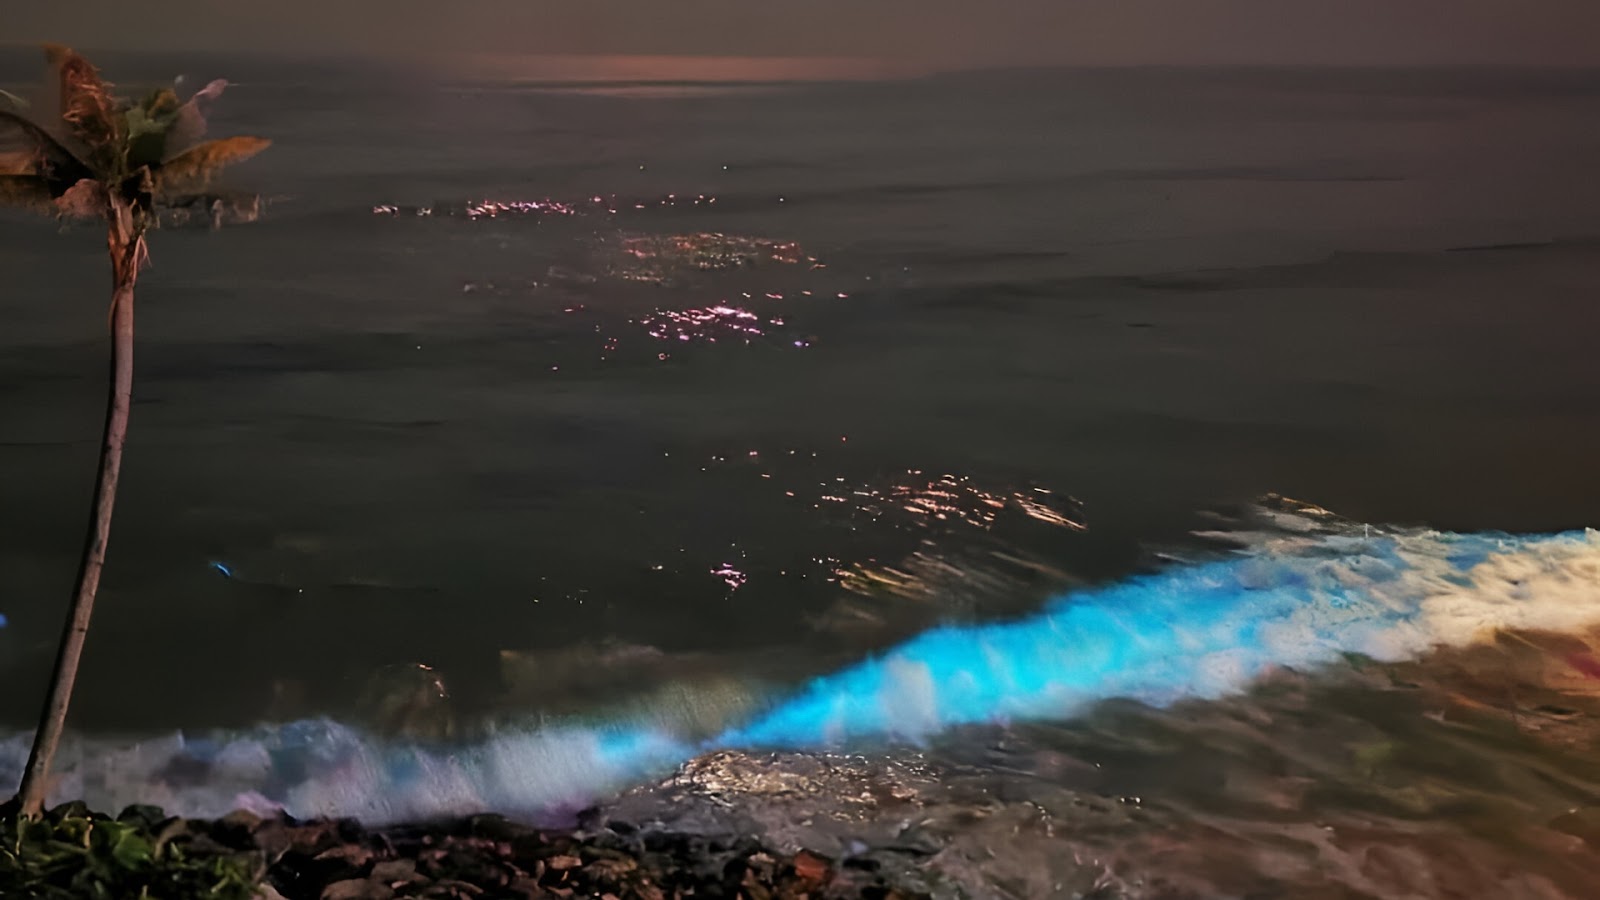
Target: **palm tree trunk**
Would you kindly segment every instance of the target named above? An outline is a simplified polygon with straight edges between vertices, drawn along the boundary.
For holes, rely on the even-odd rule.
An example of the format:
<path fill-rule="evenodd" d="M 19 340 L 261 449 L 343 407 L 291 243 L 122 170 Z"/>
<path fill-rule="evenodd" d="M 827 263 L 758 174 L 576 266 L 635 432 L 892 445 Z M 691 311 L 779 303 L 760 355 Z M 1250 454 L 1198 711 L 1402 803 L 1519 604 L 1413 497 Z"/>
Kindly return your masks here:
<path fill-rule="evenodd" d="M 60 643 L 46 702 L 16 801 L 22 817 L 37 817 L 42 811 L 48 789 L 50 766 L 61 738 L 105 558 L 130 411 L 133 368 L 134 290 L 142 249 L 141 239 L 131 226 L 131 212 L 119 203 L 111 212 L 108 240 L 114 277 L 114 289 L 111 319 L 112 352 L 108 406 L 90 522 L 71 610 Z"/>

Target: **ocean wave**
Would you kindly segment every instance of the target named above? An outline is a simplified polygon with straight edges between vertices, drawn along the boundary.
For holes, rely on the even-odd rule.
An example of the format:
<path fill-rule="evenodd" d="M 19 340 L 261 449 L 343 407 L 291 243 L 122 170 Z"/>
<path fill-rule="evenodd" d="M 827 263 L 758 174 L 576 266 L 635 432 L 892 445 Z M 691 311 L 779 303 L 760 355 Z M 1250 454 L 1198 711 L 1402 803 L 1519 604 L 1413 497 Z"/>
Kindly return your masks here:
<path fill-rule="evenodd" d="M 538 727 L 507 727 L 470 745 L 442 746 L 393 741 L 326 719 L 265 726 L 241 733 L 73 741 L 62 751 L 53 798 L 81 797 L 102 808 L 149 801 L 186 815 L 217 815 L 234 808 L 283 809 L 296 816 L 352 816 L 378 823 L 487 810 L 534 817 L 559 817 L 713 750 L 771 748 L 800 750 L 926 739 L 953 726 L 980 722 L 1071 717 L 1099 700 L 1126 697 L 1161 707 L 1183 698 L 1214 698 L 1238 692 L 1274 668 L 1316 669 L 1353 653 L 1389 662 L 1418 656 L 1436 647 L 1469 645 L 1505 628 L 1574 631 L 1600 623 L 1600 531 L 1528 536 L 1336 527 L 1318 526 L 1242 536 L 1240 548 L 1224 556 L 1061 596 L 1038 615 L 1013 622 L 937 629 L 757 707 L 755 715 L 709 740 L 688 739 L 668 709 L 608 722 L 576 721 Z M 0 781 L 18 778 L 26 753 L 26 735 L 0 742 Z"/>

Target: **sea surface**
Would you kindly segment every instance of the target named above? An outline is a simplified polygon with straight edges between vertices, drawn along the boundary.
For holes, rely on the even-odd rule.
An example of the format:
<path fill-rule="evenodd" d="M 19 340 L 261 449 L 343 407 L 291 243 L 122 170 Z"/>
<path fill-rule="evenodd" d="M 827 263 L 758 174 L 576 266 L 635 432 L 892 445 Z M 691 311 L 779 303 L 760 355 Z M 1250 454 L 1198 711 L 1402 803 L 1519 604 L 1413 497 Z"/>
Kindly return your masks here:
<path fill-rule="evenodd" d="M 228 173 L 228 186 L 264 195 L 257 222 L 162 227 L 139 285 L 136 402 L 107 570 L 75 702 L 62 793 L 212 814 L 239 804 L 392 820 L 482 808 L 560 821 L 595 802 L 628 817 L 755 831 L 897 866 L 941 896 L 1440 896 L 1497 878 L 1499 896 L 1590 896 L 1600 828 L 1600 770 L 1575 750 L 1594 704 L 1581 645 L 1600 615 L 1600 440 L 1600 72 L 1559 70 L 1169 69 L 989 71 L 835 82 L 523 81 L 324 61 L 108 55 L 101 62 L 124 86 L 229 78 L 212 131 L 270 136 L 270 151 Z M 75 572 L 102 419 L 108 273 L 96 229 L 0 214 L 0 685 L 0 777 L 19 770 Z M 1493 629 L 1514 629 L 1494 660 L 1544 647 L 1510 679 L 1554 713 L 1464 687 Z M 24 93 L 32 61 L 7 57 L 0 85 Z"/>

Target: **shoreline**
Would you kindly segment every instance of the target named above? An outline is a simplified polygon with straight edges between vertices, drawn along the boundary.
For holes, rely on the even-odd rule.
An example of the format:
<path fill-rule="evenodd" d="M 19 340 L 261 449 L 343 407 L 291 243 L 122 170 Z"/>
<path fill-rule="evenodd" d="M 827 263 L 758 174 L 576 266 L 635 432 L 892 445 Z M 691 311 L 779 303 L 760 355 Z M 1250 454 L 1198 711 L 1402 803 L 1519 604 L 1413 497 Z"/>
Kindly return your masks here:
<path fill-rule="evenodd" d="M 227 900 L 387 900 L 406 897 L 499 900 L 588 897 L 616 900 L 668 900 L 686 897 L 918 900 L 927 896 L 892 885 L 871 860 L 833 859 L 805 850 L 785 855 L 748 836 L 694 834 L 613 820 L 569 829 L 539 829 L 494 814 L 373 828 L 352 819 L 297 820 L 286 815 L 264 818 L 241 809 L 214 821 L 168 817 L 159 808 L 133 805 L 115 817 L 92 812 L 79 802 L 54 807 L 19 840 L 14 817 L 5 815 L 5 850 L 0 852 L 0 895 L 46 897 L 91 896 L 159 896 L 166 900 L 211 897 Z"/>

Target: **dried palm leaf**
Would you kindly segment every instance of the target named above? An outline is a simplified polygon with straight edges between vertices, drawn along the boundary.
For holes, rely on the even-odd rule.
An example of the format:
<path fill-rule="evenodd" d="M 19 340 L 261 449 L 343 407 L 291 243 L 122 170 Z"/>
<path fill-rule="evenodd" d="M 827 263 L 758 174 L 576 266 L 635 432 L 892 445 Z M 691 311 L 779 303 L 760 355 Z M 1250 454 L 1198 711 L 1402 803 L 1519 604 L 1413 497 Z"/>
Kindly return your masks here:
<path fill-rule="evenodd" d="M 238 136 L 207 142 L 182 153 L 166 162 L 155 170 L 155 188 L 158 193 L 169 194 L 193 191 L 206 185 L 217 172 L 224 167 L 250 158 L 270 146 L 271 141 L 260 137 Z"/>
<path fill-rule="evenodd" d="M 89 166 L 44 129 L 16 113 L 0 110 L 0 149 L 23 153 L 30 161 L 30 170 L 68 185 L 92 174 Z"/>
<path fill-rule="evenodd" d="M 177 110 L 176 120 L 168 130 L 165 152 L 170 156 L 188 149 L 196 144 L 204 137 L 207 128 L 206 111 L 203 105 L 215 101 L 229 84 L 226 80 L 220 79 L 211 82 L 194 95 Z"/>
<path fill-rule="evenodd" d="M 35 175 L 0 175 L 0 207 L 18 208 L 46 214 L 53 214 L 57 212 L 49 185 L 43 178 Z"/>
<path fill-rule="evenodd" d="M 0 152 L 0 175 L 36 175 L 34 163 L 35 154 L 21 151 Z"/>
<path fill-rule="evenodd" d="M 61 118 L 72 135 L 87 146 L 94 161 L 103 165 L 113 164 L 120 152 L 125 133 L 125 123 L 120 105 L 110 93 L 110 85 L 101 78 L 98 69 L 75 51 L 60 44 L 45 44 L 44 48 L 48 64 L 57 71 L 59 85 Z"/>

